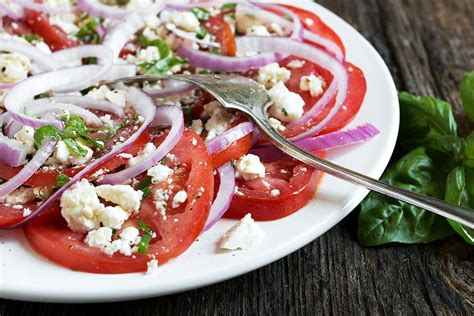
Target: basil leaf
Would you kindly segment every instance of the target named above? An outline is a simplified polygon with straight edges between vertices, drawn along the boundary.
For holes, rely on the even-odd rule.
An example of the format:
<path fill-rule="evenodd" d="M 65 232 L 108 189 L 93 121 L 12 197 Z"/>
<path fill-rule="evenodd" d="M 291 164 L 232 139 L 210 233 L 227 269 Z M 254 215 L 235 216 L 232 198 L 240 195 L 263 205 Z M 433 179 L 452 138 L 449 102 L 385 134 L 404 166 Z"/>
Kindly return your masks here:
<path fill-rule="evenodd" d="M 474 71 L 472 72 L 465 73 L 464 78 L 461 84 L 460 89 L 460 94 L 464 109 L 468 116 L 471 121 L 474 121 Z"/>
<path fill-rule="evenodd" d="M 56 177 L 56 183 L 55 188 L 58 189 L 60 188 L 70 181 L 70 177 L 64 174 L 58 174 Z"/>
<path fill-rule="evenodd" d="M 35 130 L 34 139 L 34 143 L 36 148 L 40 148 L 42 144 L 45 139 L 52 139 L 61 140 L 63 136 L 63 133 L 52 125 L 45 125 Z"/>
<path fill-rule="evenodd" d="M 153 46 L 157 47 L 158 50 L 160 55 L 160 60 L 166 58 L 170 56 L 171 50 L 170 46 L 163 40 L 158 38 L 153 40 L 149 40 L 147 37 L 142 34 L 138 37 L 138 40 L 139 44 L 145 48 L 150 47 L 148 46 Z"/>
<path fill-rule="evenodd" d="M 184 64 L 185 62 L 184 60 L 178 57 L 169 57 L 164 59 L 152 61 L 152 62 L 143 63 L 139 65 L 144 70 L 144 74 L 166 74 L 173 67 L 177 65 Z"/>
<path fill-rule="evenodd" d="M 146 198 L 148 196 L 152 193 L 151 190 L 148 186 L 150 185 L 152 181 L 152 177 L 148 176 L 145 176 L 139 183 L 137 189 L 142 191 L 143 193 L 142 199 Z"/>
<path fill-rule="evenodd" d="M 30 43 L 40 42 L 44 40 L 43 39 L 41 36 L 34 34 L 24 34 L 22 35 L 21 35 L 24 39 Z"/>
<path fill-rule="evenodd" d="M 101 39 L 99 34 L 96 28 L 99 25 L 103 22 L 103 19 L 99 18 L 93 18 L 82 26 L 76 34 L 76 37 L 86 43 L 92 43 L 96 44 L 100 42 Z"/>
<path fill-rule="evenodd" d="M 202 21 L 207 20 L 210 16 L 211 15 L 209 11 L 207 9 L 198 7 L 195 7 L 191 9 L 191 12 L 195 15 L 198 20 Z"/>
<path fill-rule="evenodd" d="M 445 219 L 427 211 L 372 191 L 362 203 L 359 217 L 358 236 L 359 243 L 365 246 L 374 246 L 393 242 L 408 243 L 425 243 L 450 236 L 453 232 Z M 445 192 L 445 181 L 450 169 L 441 155 L 434 152 L 429 152 L 425 147 L 420 147 L 413 150 L 403 157 L 394 165 L 386 170 L 381 181 L 415 192 L 438 198 L 444 198 Z"/>
<path fill-rule="evenodd" d="M 420 145 L 423 145 L 426 140 L 440 136 L 447 135 L 457 136 L 457 125 L 452 112 L 449 103 L 430 97 L 417 97 L 407 93 L 403 92 L 399 94 L 400 108 L 400 129 L 399 138 L 401 143 L 411 149 Z"/>
<path fill-rule="evenodd" d="M 465 207 L 472 208 L 474 205 L 474 169 L 466 169 L 462 167 L 457 167 L 451 171 L 447 178 L 446 187 L 445 201 L 457 205 L 461 205 Z M 464 240 L 470 244 L 474 244 L 474 230 L 468 228 L 452 220 L 447 219 L 451 226 Z"/>
<path fill-rule="evenodd" d="M 85 157 L 87 155 L 88 151 L 81 146 L 80 145 L 76 140 L 69 138 L 68 138 L 63 139 L 63 140 L 67 147 L 70 153 L 73 155 L 81 157 Z"/>
<path fill-rule="evenodd" d="M 236 3 L 226 3 L 221 6 L 221 11 L 224 11 L 235 10 L 236 6 Z"/>

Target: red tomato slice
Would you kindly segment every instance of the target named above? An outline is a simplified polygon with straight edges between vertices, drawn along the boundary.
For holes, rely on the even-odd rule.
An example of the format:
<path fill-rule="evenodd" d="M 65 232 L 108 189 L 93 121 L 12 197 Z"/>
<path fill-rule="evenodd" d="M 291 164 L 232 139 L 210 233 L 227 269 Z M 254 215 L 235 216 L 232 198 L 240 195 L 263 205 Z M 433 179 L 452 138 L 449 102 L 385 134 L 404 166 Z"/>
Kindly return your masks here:
<path fill-rule="evenodd" d="M 54 25 L 50 24 L 46 16 L 36 11 L 28 9 L 24 9 L 25 14 L 24 21 L 26 25 L 30 28 L 33 33 L 38 35 L 42 37 L 45 43 L 50 47 L 52 51 L 56 51 L 76 46 L 75 41 L 69 39 L 66 33 L 60 28 Z"/>
<path fill-rule="evenodd" d="M 55 185 L 57 175 L 61 174 L 65 174 L 71 177 L 81 171 L 85 166 L 78 167 L 75 167 L 62 170 L 39 170 L 23 184 L 34 187 L 51 185 Z M 113 170 L 126 163 L 126 159 L 119 156 L 115 156 L 98 166 L 89 173 L 89 176 L 91 176 L 102 169 L 104 174 Z M 149 132 L 143 132 L 134 144 L 123 152 L 133 155 L 135 155 L 151 140 Z M 12 167 L 0 161 L 0 179 L 8 180 L 15 176 L 23 167 Z M 92 177 L 86 177 L 89 179 Z"/>
<path fill-rule="evenodd" d="M 242 156 L 248 153 L 251 147 L 253 135 L 251 133 L 247 135 L 232 143 L 230 146 L 223 150 L 212 155 L 212 163 L 214 168 L 216 169 L 228 162 L 228 161 L 240 158 Z"/>
<path fill-rule="evenodd" d="M 223 55 L 230 56 L 236 56 L 236 47 L 235 38 L 233 33 L 229 25 L 225 22 L 223 18 L 218 16 L 212 16 L 204 22 L 204 26 L 208 29 L 209 33 L 216 37 L 216 42 L 220 43 L 220 48 Z"/>
<path fill-rule="evenodd" d="M 341 50 L 345 57 L 345 48 L 343 43 L 339 36 L 327 25 L 316 15 L 313 13 L 300 8 L 290 6 L 286 5 L 281 5 L 291 10 L 298 15 L 302 22 L 306 30 L 308 30 L 312 32 L 330 40 L 336 44 Z M 309 41 L 305 41 L 316 46 L 318 46 Z M 312 21 L 312 24 L 308 24 L 309 21 Z"/>
<path fill-rule="evenodd" d="M 150 243 L 147 254 L 136 253 L 134 258 L 115 253 L 112 257 L 107 255 L 95 248 L 88 247 L 83 241 L 85 235 L 71 232 L 58 212 L 49 213 L 41 216 L 25 227 L 25 234 L 32 247 L 41 254 L 52 261 L 75 270 L 96 273 L 125 273 L 145 271 L 147 261 L 154 257 L 162 264 L 184 252 L 194 241 L 201 231 L 208 216 L 213 195 L 213 172 L 210 157 L 207 153 L 205 145 L 193 131 L 186 130 L 181 140 L 171 152 L 177 159 L 167 159 L 168 164 L 178 165 L 179 172 L 175 172 L 173 179 L 174 188 L 172 188 L 173 193 L 182 189 L 186 190 L 188 198 L 186 202 L 176 209 L 171 208 L 167 210 L 166 219 L 160 215 L 154 205 L 152 194 L 143 201 L 140 213 L 128 221 L 125 225 L 136 225 L 136 220 L 142 220 L 152 228 L 158 235 Z M 194 137 L 198 142 L 190 151 Z M 162 141 L 163 137 L 159 137 L 156 142 Z"/>
<path fill-rule="evenodd" d="M 291 158 L 286 158 L 273 162 L 264 164 L 265 166 L 267 175 L 264 179 L 260 179 L 248 181 L 237 179 L 238 192 L 234 195 L 229 209 L 225 214 L 226 217 L 239 219 L 248 213 L 251 213 L 253 218 L 257 220 L 266 221 L 279 219 L 287 216 L 297 211 L 307 204 L 314 196 L 323 173 L 312 168 Z M 279 195 L 272 195 L 271 191 L 275 189 L 279 190 Z"/>
<path fill-rule="evenodd" d="M 0 228 L 9 226 L 18 223 L 23 217 L 23 209 L 17 209 L 12 207 L 14 206 L 10 205 L 0 204 Z M 22 206 L 26 208 L 27 208 L 33 211 L 37 208 L 36 204 L 29 204 L 27 205 Z"/>
<path fill-rule="evenodd" d="M 367 87 L 366 81 L 362 70 L 350 63 L 346 62 L 345 66 L 348 72 L 348 90 L 346 98 L 343 105 L 334 117 L 323 130 L 317 134 L 323 134 L 342 129 L 345 126 L 353 119 L 358 112 L 363 102 L 366 93 Z M 325 70 L 320 68 L 313 64 L 306 61 L 304 67 L 300 68 L 292 69 L 292 76 L 288 84 L 289 89 L 300 94 L 303 98 L 305 102 L 305 111 L 309 110 L 316 102 L 319 98 L 314 98 L 306 91 L 299 91 L 299 81 L 302 76 L 312 73 L 322 76 L 328 85 L 332 79 L 331 75 Z M 309 128 L 315 125 L 324 119 L 334 104 L 335 100 L 334 97 L 322 110 L 319 114 L 313 117 L 310 121 L 311 124 L 299 125 L 287 128 L 282 134 L 288 138 L 295 136 L 305 131 Z M 291 60 L 296 58 L 291 57 L 282 62 L 282 66 L 286 64 Z"/>

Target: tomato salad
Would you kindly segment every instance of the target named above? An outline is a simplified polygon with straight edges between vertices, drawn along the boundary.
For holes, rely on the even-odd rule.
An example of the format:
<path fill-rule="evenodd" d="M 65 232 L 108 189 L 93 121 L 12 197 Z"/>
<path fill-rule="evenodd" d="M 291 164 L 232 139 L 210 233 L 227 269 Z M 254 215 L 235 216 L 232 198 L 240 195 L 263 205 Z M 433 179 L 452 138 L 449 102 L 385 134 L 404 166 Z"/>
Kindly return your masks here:
<path fill-rule="evenodd" d="M 367 92 L 363 71 L 346 60 L 344 46 L 339 36 L 314 13 L 286 5 L 239 1 L 235 3 L 194 1 L 187 3 L 147 0 L 62 0 L 10 1 L 0 3 L 1 30 L 0 35 L 0 229 L 22 229 L 33 249 L 55 263 L 79 271 L 99 273 L 153 272 L 160 265 L 186 251 L 200 234 L 209 229 L 223 216 L 240 219 L 222 238 L 220 247 L 228 250 L 245 249 L 258 244 L 264 233 L 255 221 L 277 220 L 298 211 L 314 198 L 322 173 L 284 154 L 270 144 L 244 115 L 225 109 L 212 96 L 190 84 L 168 80 L 129 85 L 107 86 L 100 82 L 140 74 L 236 73 L 253 79 L 265 86 L 273 102 L 268 113 L 272 127 L 299 146 L 319 156 L 334 148 L 368 140 L 379 132 L 369 123 L 349 129 L 343 128 L 355 117 Z"/>

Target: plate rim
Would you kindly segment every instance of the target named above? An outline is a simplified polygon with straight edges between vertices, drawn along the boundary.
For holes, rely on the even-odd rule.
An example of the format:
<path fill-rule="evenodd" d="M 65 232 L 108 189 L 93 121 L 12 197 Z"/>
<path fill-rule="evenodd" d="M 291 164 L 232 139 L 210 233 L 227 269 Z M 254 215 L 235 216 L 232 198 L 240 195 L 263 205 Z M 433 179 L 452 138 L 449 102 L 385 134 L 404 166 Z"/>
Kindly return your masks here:
<path fill-rule="evenodd" d="M 109 302 L 147 298 L 167 295 L 203 287 L 228 280 L 257 269 L 281 259 L 298 250 L 316 239 L 336 225 L 350 213 L 363 199 L 368 193 L 366 189 L 356 188 L 349 201 L 339 212 L 335 212 L 314 232 L 310 230 L 301 238 L 282 251 L 273 253 L 256 262 L 248 257 L 236 270 L 211 276 L 207 274 L 189 284 L 180 284 L 171 289 L 158 291 L 150 286 L 147 290 L 135 293 L 104 293 L 96 297 L 71 292 L 50 290 L 47 294 L 39 288 L 30 287 L 27 291 L 21 286 L 6 288 L 0 286 L 0 297 L 7 299 L 13 299 L 23 301 L 76 303 L 103 302 Z M 369 173 L 372 177 L 379 178 L 388 164 L 394 149 L 398 133 L 399 123 L 399 114 L 397 90 L 389 69 L 380 55 L 370 42 L 348 23 L 336 14 L 319 4 L 311 1 L 296 1 L 291 4 L 300 7 L 304 5 L 311 11 L 318 10 L 318 16 L 325 15 L 330 17 L 345 27 L 351 29 L 351 35 L 357 36 L 357 42 L 361 42 L 373 53 L 377 60 L 376 64 L 381 67 L 390 89 L 387 93 L 391 97 L 390 104 L 396 104 L 391 113 L 395 128 L 389 131 L 386 147 L 384 149 L 383 163 L 381 163 Z M 264 1 L 276 3 L 292 3 L 288 0 L 282 1 Z M 4 285 L 1 279 L 0 285 Z M 0 278 L 2 273 L 0 267 Z"/>

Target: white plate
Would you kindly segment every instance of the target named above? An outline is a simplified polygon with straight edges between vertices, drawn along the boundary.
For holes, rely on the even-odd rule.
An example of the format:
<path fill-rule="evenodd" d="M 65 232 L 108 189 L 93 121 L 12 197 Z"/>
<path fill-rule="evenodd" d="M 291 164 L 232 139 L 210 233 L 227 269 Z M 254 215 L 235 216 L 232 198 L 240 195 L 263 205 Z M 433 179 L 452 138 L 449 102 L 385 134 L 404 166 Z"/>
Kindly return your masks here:
<path fill-rule="evenodd" d="M 0 253 L 1 262 L 0 271 L 0 297 L 23 300 L 55 302 L 101 302 L 143 298 L 168 294 L 200 287 L 225 280 L 259 268 L 287 255 L 312 241 L 334 226 L 356 207 L 365 196 L 367 191 L 326 175 L 318 191 L 318 197 L 302 210 L 284 219 L 260 224 L 266 234 L 265 240 L 252 250 L 226 253 L 217 251 L 216 243 L 222 234 L 234 223 L 230 220 L 222 220 L 212 229 L 201 237 L 180 257 L 160 267 L 158 272 L 154 274 L 99 275 L 71 271 L 49 262 L 37 255 L 30 249 L 21 232 L 1 232 Z M 372 46 L 353 28 L 334 14 L 317 4 L 300 1 L 291 4 L 312 10 L 339 34 L 346 47 L 348 60 L 363 69 L 368 83 L 367 94 L 360 112 L 351 125 L 370 122 L 381 130 L 381 134 L 367 143 L 355 146 L 333 155 L 335 162 L 376 178 L 380 177 L 391 156 L 397 136 L 399 121 L 399 114 L 396 88 L 389 72 L 382 59 Z"/>

